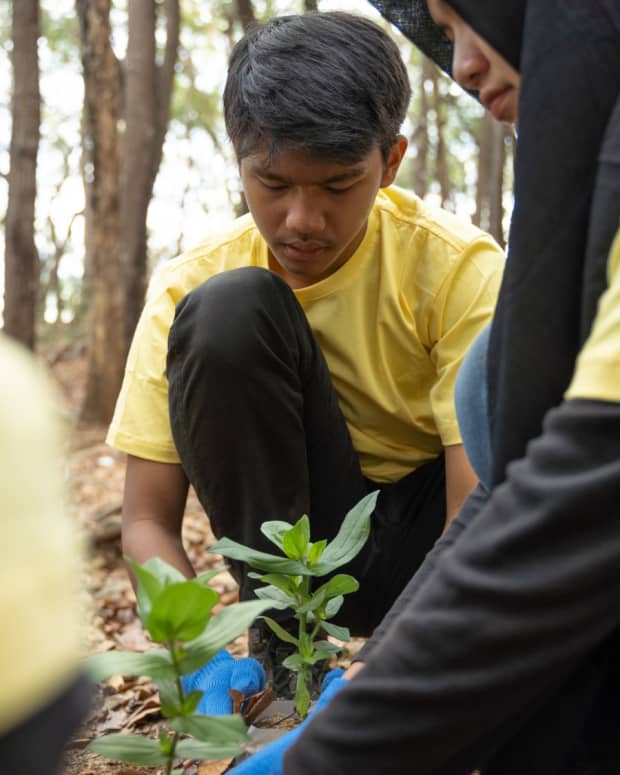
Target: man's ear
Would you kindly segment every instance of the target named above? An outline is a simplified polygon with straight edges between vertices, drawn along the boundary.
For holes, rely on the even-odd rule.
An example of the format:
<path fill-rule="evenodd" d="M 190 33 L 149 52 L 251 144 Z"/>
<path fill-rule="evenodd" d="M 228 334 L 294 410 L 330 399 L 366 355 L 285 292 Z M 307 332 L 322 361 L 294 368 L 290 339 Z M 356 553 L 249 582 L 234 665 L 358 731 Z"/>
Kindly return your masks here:
<path fill-rule="evenodd" d="M 388 157 L 385 163 L 383 175 L 381 180 L 380 187 L 386 187 L 393 183 L 404 156 L 408 145 L 407 139 L 400 134 L 389 150 Z"/>

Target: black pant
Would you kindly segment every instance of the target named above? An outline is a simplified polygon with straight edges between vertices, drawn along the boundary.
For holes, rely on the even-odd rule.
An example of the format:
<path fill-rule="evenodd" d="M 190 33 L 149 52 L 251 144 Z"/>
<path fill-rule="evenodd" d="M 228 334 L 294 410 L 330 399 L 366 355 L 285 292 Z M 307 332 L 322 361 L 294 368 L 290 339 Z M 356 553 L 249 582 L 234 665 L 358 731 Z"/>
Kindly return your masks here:
<path fill-rule="evenodd" d="M 324 358 L 303 311 L 288 285 L 272 271 L 251 267 L 218 274 L 191 292 L 179 303 L 169 339 L 168 375 L 172 432 L 185 471 L 209 517 L 214 533 L 269 552 L 275 549 L 259 531 L 263 521 L 275 519 L 295 521 L 304 513 L 310 515 L 313 540 L 334 538 L 347 511 L 367 493 L 379 488 L 381 492 L 372 522 L 371 537 L 362 551 L 344 570 L 360 580 L 360 591 L 348 597 L 339 617 L 356 634 L 369 634 L 381 619 L 440 534 L 445 520 L 445 472 L 443 455 L 393 484 L 376 484 L 363 476 Z M 231 562 L 231 569 L 240 584 L 241 599 L 251 597 L 252 584 L 242 563 Z"/>

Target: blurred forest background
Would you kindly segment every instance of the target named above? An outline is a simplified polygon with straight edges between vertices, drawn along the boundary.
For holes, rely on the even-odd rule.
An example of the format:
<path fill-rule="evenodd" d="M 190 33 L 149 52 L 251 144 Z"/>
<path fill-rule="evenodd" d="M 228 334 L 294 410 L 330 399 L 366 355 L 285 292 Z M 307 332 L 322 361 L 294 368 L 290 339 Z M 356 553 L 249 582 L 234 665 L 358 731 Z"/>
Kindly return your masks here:
<path fill-rule="evenodd" d="M 366 14 L 391 30 L 409 67 L 413 98 L 404 131 L 411 145 L 396 182 L 482 226 L 503 243 L 512 197 L 512 138 L 510 132 L 484 116 L 480 106 L 445 77 L 406 40 L 384 22 L 366 0 L 16 0 L 0 4 L 0 226 L 4 244 L 3 330 L 40 353 L 51 366 L 61 358 L 78 356 L 86 360 L 86 385 L 79 415 L 84 422 L 103 424 L 109 422 L 121 380 L 127 352 L 152 269 L 202 239 L 208 232 L 245 211 L 231 146 L 226 141 L 220 103 L 229 51 L 245 29 L 272 16 L 290 12 L 342 10 Z"/>

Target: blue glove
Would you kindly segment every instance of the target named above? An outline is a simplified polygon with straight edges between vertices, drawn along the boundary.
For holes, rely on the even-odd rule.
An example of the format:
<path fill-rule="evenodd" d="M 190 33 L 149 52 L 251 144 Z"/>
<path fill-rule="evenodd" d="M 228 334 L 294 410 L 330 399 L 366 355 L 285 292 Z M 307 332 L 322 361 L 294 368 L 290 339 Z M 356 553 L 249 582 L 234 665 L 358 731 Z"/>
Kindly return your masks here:
<path fill-rule="evenodd" d="M 202 667 L 192 673 L 182 677 L 183 690 L 187 694 L 193 691 L 203 691 L 203 696 L 197 707 L 197 713 L 208 715 L 225 715 L 233 712 L 233 702 L 228 690 L 233 689 L 241 692 L 246 698 L 262 690 L 265 684 L 265 673 L 263 668 L 257 660 L 250 658 L 235 659 L 223 648 L 208 662 Z"/>
<path fill-rule="evenodd" d="M 334 695 L 344 686 L 348 684 L 348 680 L 341 677 L 345 670 L 341 669 L 336 669 L 329 672 L 324 679 L 320 696 L 310 716 L 298 727 L 285 734 L 266 746 L 234 768 L 230 772 L 235 775 L 283 775 L 283 762 L 284 754 L 302 733 L 308 722 L 314 714 L 326 706 Z"/>

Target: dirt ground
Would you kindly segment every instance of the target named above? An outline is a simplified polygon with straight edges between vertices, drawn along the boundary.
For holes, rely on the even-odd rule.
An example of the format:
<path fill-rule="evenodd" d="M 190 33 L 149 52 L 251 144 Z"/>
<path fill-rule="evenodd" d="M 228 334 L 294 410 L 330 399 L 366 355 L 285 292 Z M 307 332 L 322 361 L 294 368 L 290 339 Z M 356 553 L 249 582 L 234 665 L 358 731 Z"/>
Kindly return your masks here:
<path fill-rule="evenodd" d="M 105 428 L 77 426 L 76 420 L 84 383 L 84 363 L 79 357 L 54 363 L 53 373 L 65 401 L 68 420 L 72 428 L 68 464 L 74 517 L 87 549 L 80 586 L 86 613 L 84 653 L 121 649 L 146 650 L 151 645 L 136 613 L 135 598 L 122 562 L 120 543 L 120 514 L 124 469 L 124 456 L 104 444 Z M 162 721 L 159 711 L 159 700 L 153 684 L 145 678 L 126 680 L 118 676 L 97 687 L 90 716 L 70 743 L 66 752 L 63 775 L 152 775 L 159 770 L 125 765 L 105 760 L 85 748 L 92 739 L 106 734 L 127 731 L 157 737 Z M 206 549 L 215 540 L 203 511 L 192 492 L 189 499 L 183 531 L 184 544 L 197 572 L 222 563 L 220 556 L 207 554 Z M 183 765 L 183 775 L 217 775 L 225 770 L 228 762 L 207 762 L 185 761 Z M 220 595 L 222 604 L 229 604 L 237 600 L 236 585 L 230 574 L 222 573 L 213 580 L 212 585 Z M 243 636 L 229 646 L 235 656 L 247 654 L 247 641 Z M 346 665 L 351 655 L 345 651 L 341 663 Z M 360 643 L 353 643 L 351 653 L 359 647 Z"/>

